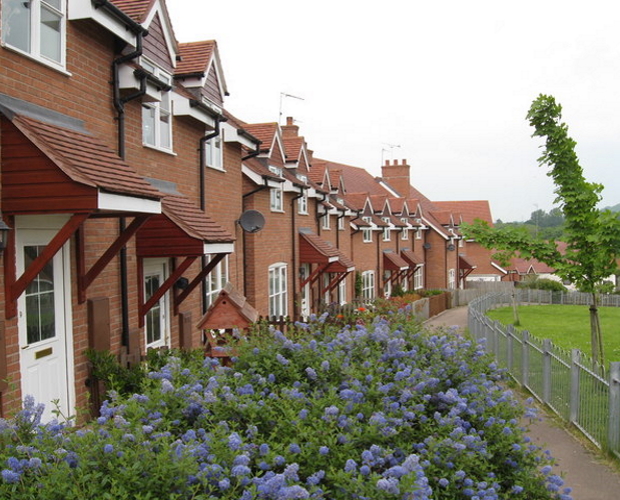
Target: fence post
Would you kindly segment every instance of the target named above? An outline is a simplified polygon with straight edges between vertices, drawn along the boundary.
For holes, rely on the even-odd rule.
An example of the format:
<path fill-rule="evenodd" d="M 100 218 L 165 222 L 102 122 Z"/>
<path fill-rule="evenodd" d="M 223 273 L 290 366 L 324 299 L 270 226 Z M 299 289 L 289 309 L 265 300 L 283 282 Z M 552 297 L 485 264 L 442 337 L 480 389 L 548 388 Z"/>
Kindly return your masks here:
<path fill-rule="evenodd" d="M 579 417 L 580 391 L 580 368 L 581 352 L 578 348 L 571 351 L 571 364 L 570 371 L 571 375 L 570 394 L 569 417 L 569 423 L 576 423 Z"/>
<path fill-rule="evenodd" d="M 514 326 L 509 324 L 506 330 L 507 344 L 507 368 L 508 372 L 512 375 L 513 365 L 513 356 L 514 358 L 513 348 Z"/>
<path fill-rule="evenodd" d="M 610 362 L 609 387 L 609 413 L 608 436 L 608 449 L 613 452 L 620 453 L 620 362 Z"/>
<path fill-rule="evenodd" d="M 551 343 L 550 339 L 544 339 L 543 342 L 543 401 L 547 404 L 549 404 L 551 397 L 551 357 L 550 353 L 551 347 Z"/>
<path fill-rule="evenodd" d="M 529 385 L 529 332 L 525 330 L 522 333 L 522 379 L 521 384 L 526 387 Z"/>

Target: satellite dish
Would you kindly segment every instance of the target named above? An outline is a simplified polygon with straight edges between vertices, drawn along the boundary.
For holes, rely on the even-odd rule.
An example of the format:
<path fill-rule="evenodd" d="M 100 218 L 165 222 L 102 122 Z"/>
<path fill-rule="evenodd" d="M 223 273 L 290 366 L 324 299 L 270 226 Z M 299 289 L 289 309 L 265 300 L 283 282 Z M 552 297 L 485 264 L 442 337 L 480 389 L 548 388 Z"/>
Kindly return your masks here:
<path fill-rule="evenodd" d="M 255 233 L 259 231 L 264 227 L 265 221 L 264 217 L 259 211 L 255 210 L 247 210 L 243 212 L 238 222 L 241 226 L 244 231 L 251 233 Z"/>

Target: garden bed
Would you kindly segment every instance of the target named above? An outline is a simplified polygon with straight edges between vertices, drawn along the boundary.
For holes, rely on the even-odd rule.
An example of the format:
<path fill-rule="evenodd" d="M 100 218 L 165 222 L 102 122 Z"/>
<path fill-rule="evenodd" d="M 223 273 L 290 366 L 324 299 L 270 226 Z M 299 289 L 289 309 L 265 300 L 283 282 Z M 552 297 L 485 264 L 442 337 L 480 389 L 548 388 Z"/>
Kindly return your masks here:
<path fill-rule="evenodd" d="M 477 344 L 453 334 L 433 335 L 423 332 L 407 310 L 373 317 L 366 315 L 362 323 L 337 328 L 326 323 L 324 316 L 306 324 L 300 324 L 286 337 L 275 330 L 255 334 L 236 345 L 238 355 L 232 368 L 222 368 L 217 361 L 195 355 L 171 356 L 164 368 L 150 373 L 140 394 L 114 395 L 102 408 L 100 418 L 80 430 L 56 424 L 39 425 L 40 408 L 30 399 L 15 420 L 0 421 L 0 498 L 90 499 L 301 499 L 305 498 L 342 499 L 568 499 L 568 495 L 558 493 L 563 480 L 550 474 L 550 458 L 528 441 L 518 423 L 524 409 L 498 383 L 502 376 Z"/>

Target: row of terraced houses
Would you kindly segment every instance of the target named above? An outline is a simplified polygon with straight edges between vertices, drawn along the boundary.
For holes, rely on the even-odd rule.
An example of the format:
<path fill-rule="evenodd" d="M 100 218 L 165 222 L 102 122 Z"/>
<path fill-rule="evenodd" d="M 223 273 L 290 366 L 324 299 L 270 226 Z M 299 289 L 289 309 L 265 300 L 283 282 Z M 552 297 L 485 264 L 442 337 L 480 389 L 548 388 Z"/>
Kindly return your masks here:
<path fill-rule="evenodd" d="M 295 122 L 252 124 L 227 112 L 224 101 L 228 91 L 216 41 L 181 43 L 176 41 L 164 0 L 1 0 L 0 95 L 0 158 L 3 249 L 0 294 L 0 414 L 6 416 L 16 410 L 27 393 L 48 404 L 52 399 L 66 415 L 86 405 L 90 393 L 86 348 L 112 351 L 123 362 L 137 359 L 152 347 L 200 347 L 205 340 L 199 321 L 227 283 L 263 316 L 287 316 L 298 319 L 320 310 L 321 305 L 389 295 L 396 286 L 408 290 L 464 287 L 467 279 L 500 280 L 507 273 L 492 262 L 488 252 L 460 237 L 459 224 L 477 218 L 492 220 L 487 201 L 432 202 L 412 186 L 409 165 L 403 160 L 386 162 L 378 179 L 363 169 L 315 157 Z"/>

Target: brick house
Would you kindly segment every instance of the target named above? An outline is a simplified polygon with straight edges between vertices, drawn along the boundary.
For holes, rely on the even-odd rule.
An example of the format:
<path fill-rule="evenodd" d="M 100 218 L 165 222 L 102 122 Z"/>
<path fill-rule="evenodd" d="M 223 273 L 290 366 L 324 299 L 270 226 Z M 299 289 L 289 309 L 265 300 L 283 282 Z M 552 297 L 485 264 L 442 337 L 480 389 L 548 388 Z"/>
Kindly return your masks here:
<path fill-rule="evenodd" d="M 457 208 L 436 206 L 410 185 L 409 166 L 404 163 L 383 166 L 382 179 L 376 179 L 362 169 L 315 158 L 292 118 L 282 127 L 277 123 L 248 124 L 224 109 L 228 89 L 216 41 L 177 43 L 164 0 L 68 0 L 55 9 L 39 1 L 1 0 L 0 93 L 0 209 L 9 231 L 0 276 L 0 417 L 15 412 L 26 393 L 45 403 L 56 399 L 65 416 L 87 404 L 89 391 L 88 348 L 113 352 L 123 363 L 136 362 L 150 348 L 202 346 L 205 336 L 198 323 L 225 286 L 264 316 L 302 317 L 318 311 L 324 303 L 341 303 L 387 295 L 397 284 L 408 289 L 459 286 L 449 275 L 458 270 L 458 253 L 448 248 L 459 243 Z M 43 7 L 51 20 L 43 25 L 37 17 Z"/>

